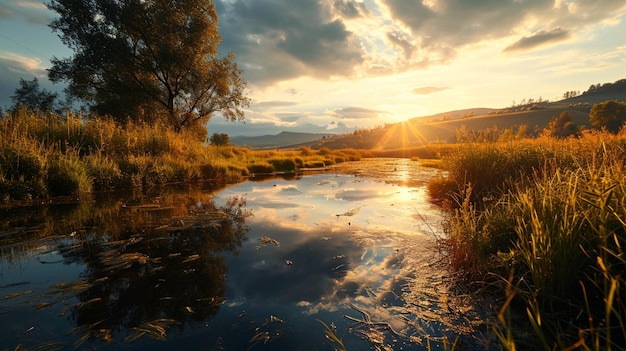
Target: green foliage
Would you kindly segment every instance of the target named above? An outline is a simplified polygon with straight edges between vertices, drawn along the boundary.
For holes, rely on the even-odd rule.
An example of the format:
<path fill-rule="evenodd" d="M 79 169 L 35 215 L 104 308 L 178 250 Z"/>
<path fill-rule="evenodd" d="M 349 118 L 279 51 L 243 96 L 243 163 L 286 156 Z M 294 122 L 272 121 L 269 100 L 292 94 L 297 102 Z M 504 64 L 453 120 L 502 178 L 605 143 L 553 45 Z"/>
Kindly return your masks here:
<path fill-rule="evenodd" d="M 51 195 L 56 196 L 76 195 L 82 193 L 87 193 L 91 191 L 91 180 L 88 175 L 88 171 L 80 161 L 72 157 L 60 157 L 49 160 L 46 185 Z"/>
<path fill-rule="evenodd" d="M 617 133 L 626 121 L 626 103 L 618 101 L 609 100 L 598 104 L 593 105 L 589 114 L 589 119 L 591 124 L 599 128 L 606 128 L 609 132 Z"/>
<path fill-rule="evenodd" d="M 226 146 L 230 145 L 230 138 L 228 134 L 224 133 L 214 133 L 210 138 L 210 143 L 211 145 L 220 146 Z"/>
<path fill-rule="evenodd" d="M 578 128 L 572 120 L 572 115 L 568 111 L 564 111 L 558 116 L 554 116 L 549 123 L 546 129 L 545 129 L 549 136 L 560 138 L 567 137 L 577 134 Z"/>
<path fill-rule="evenodd" d="M 275 169 L 273 165 L 267 162 L 261 162 L 259 163 L 254 163 L 249 165 L 248 168 L 249 172 L 253 174 L 271 174 L 275 172 Z"/>
<path fill-rule="evenodd" d="M 295 160 L 291 158 L 275 158 L 267 160 L 269 164 L 270 163 L 274 168 L 277 172 L 295 172 L 297 169 L 297 164 Z"/>
<path fill-rule="evenodd" d="M 56 111 L 59 107 L 57 103 L 58 94 L 49 91 L 45 89 L 41 89 L 38 82 L 38 80 L 35 76 L 32 81 L 26 81 L 22 78 L 20 78 L 20 87 L 15 90 L 14 95 L 10 97 L 14 106 L 10 109 L 14 111 L 22 107 L 33 110 L 46 111 Z"/>
<path fill-rule="evenodd" d="M 244 120 L 243 108 L 249 104 L 249 99 L 244 96 L 245 82 L 232 53 L 219 58 L 218 45 L 221 39 L 218 29 L 218 19 L 213 2 L 209 0 L 176 0 L 125 1 L 91 0 L 85 1 L 51 0 L 47 7 L 58 14 L 50 26 L 74 53 L 72 57 L 63 59 L 53 58 L 48 77 L 54 82 L 65 81 L 69 83 L 67 90 L 68 94 L 90 104 L 93 111 L 103 115 L 108 114 L 122 122 L 128 118 L 151 123 L 161 122 L 179 131 L 190 125 L 202 126 L 218 111 L 228 120 Z"/>

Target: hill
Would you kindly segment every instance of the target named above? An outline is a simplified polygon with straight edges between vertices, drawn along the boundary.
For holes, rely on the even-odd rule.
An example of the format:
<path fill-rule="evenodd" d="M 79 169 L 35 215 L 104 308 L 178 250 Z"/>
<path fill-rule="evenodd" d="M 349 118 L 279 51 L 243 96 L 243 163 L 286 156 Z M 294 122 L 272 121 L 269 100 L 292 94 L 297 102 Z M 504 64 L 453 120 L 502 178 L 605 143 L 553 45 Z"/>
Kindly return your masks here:
<path fill-rule="evenodd" d="M 569 111 L 575 124 L 582 126 L 589 127 L 589 111 L 594 104 L 608 100 L 617 100 L 626 102 L 626 78 L 612 83 L 592 85 L 589 90 L 578 96 L 555 102 L 541 102 L 501 109 L 475 108 L 441 113 L 430 116 L 418 117 L 399 123 L 387 125 L 383 128 L 362 131 L 329 137 L 308 145 L 317 148 L 325 147 L 331 149 L 348 148 L 371 149 L 395 149 L 405 147 L 419 146 L 434 143 L 456 142 L 456 131 L 462 129 L 469 131 L 480 131 L 490 128 L 499 130 L 512 129 L 525 125 L 530 133 L 538 133 L 547 127 L 552 118 L 559 115 L 564 111 Z"/>
<path fill-rule="evenodd" d="M 264 149 L 285 148 L 296 147 L 305 144 L 315 143 L 330 137 L 337 136 L 334 134 L 304 133 L 284 131 L 276 135 L 250 136 L 240 136 L 230 137 L 231 144 L 238 146 L 246 146 L 257 149 Z"/>

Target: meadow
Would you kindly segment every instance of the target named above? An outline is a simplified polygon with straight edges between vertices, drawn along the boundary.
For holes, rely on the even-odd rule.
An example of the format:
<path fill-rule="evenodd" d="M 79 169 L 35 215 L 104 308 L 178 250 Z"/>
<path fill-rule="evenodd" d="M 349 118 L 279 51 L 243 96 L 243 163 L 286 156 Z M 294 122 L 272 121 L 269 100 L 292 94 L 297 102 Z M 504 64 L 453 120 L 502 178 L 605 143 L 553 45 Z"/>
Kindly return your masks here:
<path fill-rule="evenodd" d="M 255 150 L 227 145 L 223 146 L 209 145 L 199 140 L 193 131 L 175 132 L 164 126 L 131 123 L 120 124 L 106 118 L 97 118 L 69 113 L 64 116 L 21 109 L 0 120 L 0 193 L 4 202 L 76 195 L 114 189 L 149 187 L 170 183 L 209 180 L 222 184 L 235 183 L 243 180 L 247 177 L 280 173 L 293 173 L 301 169 L 326 167 L 336 163 L 359 160 L 365 152 L 350 149 L 340 150 L 315 150 L 305 147 L 291 151 Z"/>
<path fill-rule="evenodd" d="M 441 200 L 449 215 L 444 224 L 448 235 L 446 243 L 451 267 L 472 291 L 492 294 L 499 300 L 497 317 L 492 329 L 503 349 L 572 350 L 626 350 L 626 257 L 624 251 L 626 244 L 626 133 L 614 134 L 588 130 L 579 138 L 557 139 L 546 137 L 505 142 L 458 144 L 458 148 L 443 159 L 443 168 L 449 171 L 448 176 L 435 179 L 429 184 L 430 196 Z"/>

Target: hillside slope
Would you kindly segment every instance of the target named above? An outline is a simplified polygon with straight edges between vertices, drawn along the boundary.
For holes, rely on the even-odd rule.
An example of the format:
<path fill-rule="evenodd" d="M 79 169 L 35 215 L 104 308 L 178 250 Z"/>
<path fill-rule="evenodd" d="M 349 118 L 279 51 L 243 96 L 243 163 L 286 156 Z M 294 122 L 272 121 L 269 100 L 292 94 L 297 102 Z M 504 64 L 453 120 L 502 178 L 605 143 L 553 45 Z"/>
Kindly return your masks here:
<path fill-rule="evenodd" d="M 246 146 L 258 149 L 268 149 L 289 147 L 293 145 L 305 144 L 319 141 L 337 135 L 333 134 L 305 133 L 284 131 L 276 135 L 250 136 L 239 136 L 231 137 L 231 144 L 238 146 Z"/>
<path fill-rule="evenodd" d="M 621 80 L 614 83 L 608 83 L 586 92 L 579 96 L 555 102 L 545 102 L 532 104 L 505 109 L 485 109 L 481 108 L 460 110 L 464 112 L 461 117 L 453 118 L 455 111 L 424 117 L 419 117 L 371 131 L 363 131 L 326 138 L 309 145 L 316 148 L 326 147 L 331 149 L 346 148 L 373 149 L 393 149 L 444 142 L 456 142 L 456 131 L 463 128 L 467 131 L 480 131 L 488 128 L 507 129 L 515 129 L 522 125 L 527 126 L 528 132 L 537 133 L 545 129 L 552 118 L 559 115 L 564 111 L 569 111 L 575 124 L 589 128 L 589 111 L 594 104 L 608 100 L 617 100 L 626 102 L 626 80 Z M 477 115 L 476 111 L 488 111 Z M 469 111 L 475 111 L 472 115 Z"/>

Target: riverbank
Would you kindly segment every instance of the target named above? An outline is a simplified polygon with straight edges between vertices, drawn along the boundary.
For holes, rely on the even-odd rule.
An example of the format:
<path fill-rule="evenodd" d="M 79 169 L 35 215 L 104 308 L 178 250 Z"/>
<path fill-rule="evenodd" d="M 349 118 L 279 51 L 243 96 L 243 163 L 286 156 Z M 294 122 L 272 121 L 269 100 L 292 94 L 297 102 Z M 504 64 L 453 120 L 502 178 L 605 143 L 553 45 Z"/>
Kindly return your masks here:
<path fill-rule="evenodd" d="M 483 143 L 461 144 L 458 151 L 443 160 L 448 176 L 435 179 L 429 186 L 431 196 L 448 199 L 443 202 L 451 214 L 445 224 L 449 238 L 447 242 L 451 264 L 472 290 L 495 292 L 501 299 L 492 329 L 504 349 L 626 350 L 626 302 L 624 298 L 626 290 L 626 255 L 626 176 L 625 172 L 626 136 L 600 132 L 586 132 L 580 138 L 558 139 L 544 137 L 503 143 Z"/>
<path fill-rule="evenodd" d="M 227 145 L 208 145 L 192 130 L 177 132 L 163 126 L 131 123 L 119 124 L 110 119 L 68 114 L 64 117 L 22 109 L 8 115 L 0 121 L 0 187 L 1 201 L 28 200 L 77 195 L 112 189 L 146 188 L 170 183 L 191 182 L 210 180 L 220 184 L 236 183 L 256 174 L 270 174 L 278 172 L 292 172 L 304 168 L 321 168 L 341 162 L 358 160 L 365 156 L 363 151 L 351 150 L 313 150 L 307 147 L 291 151 L 255 150 Z"/>

